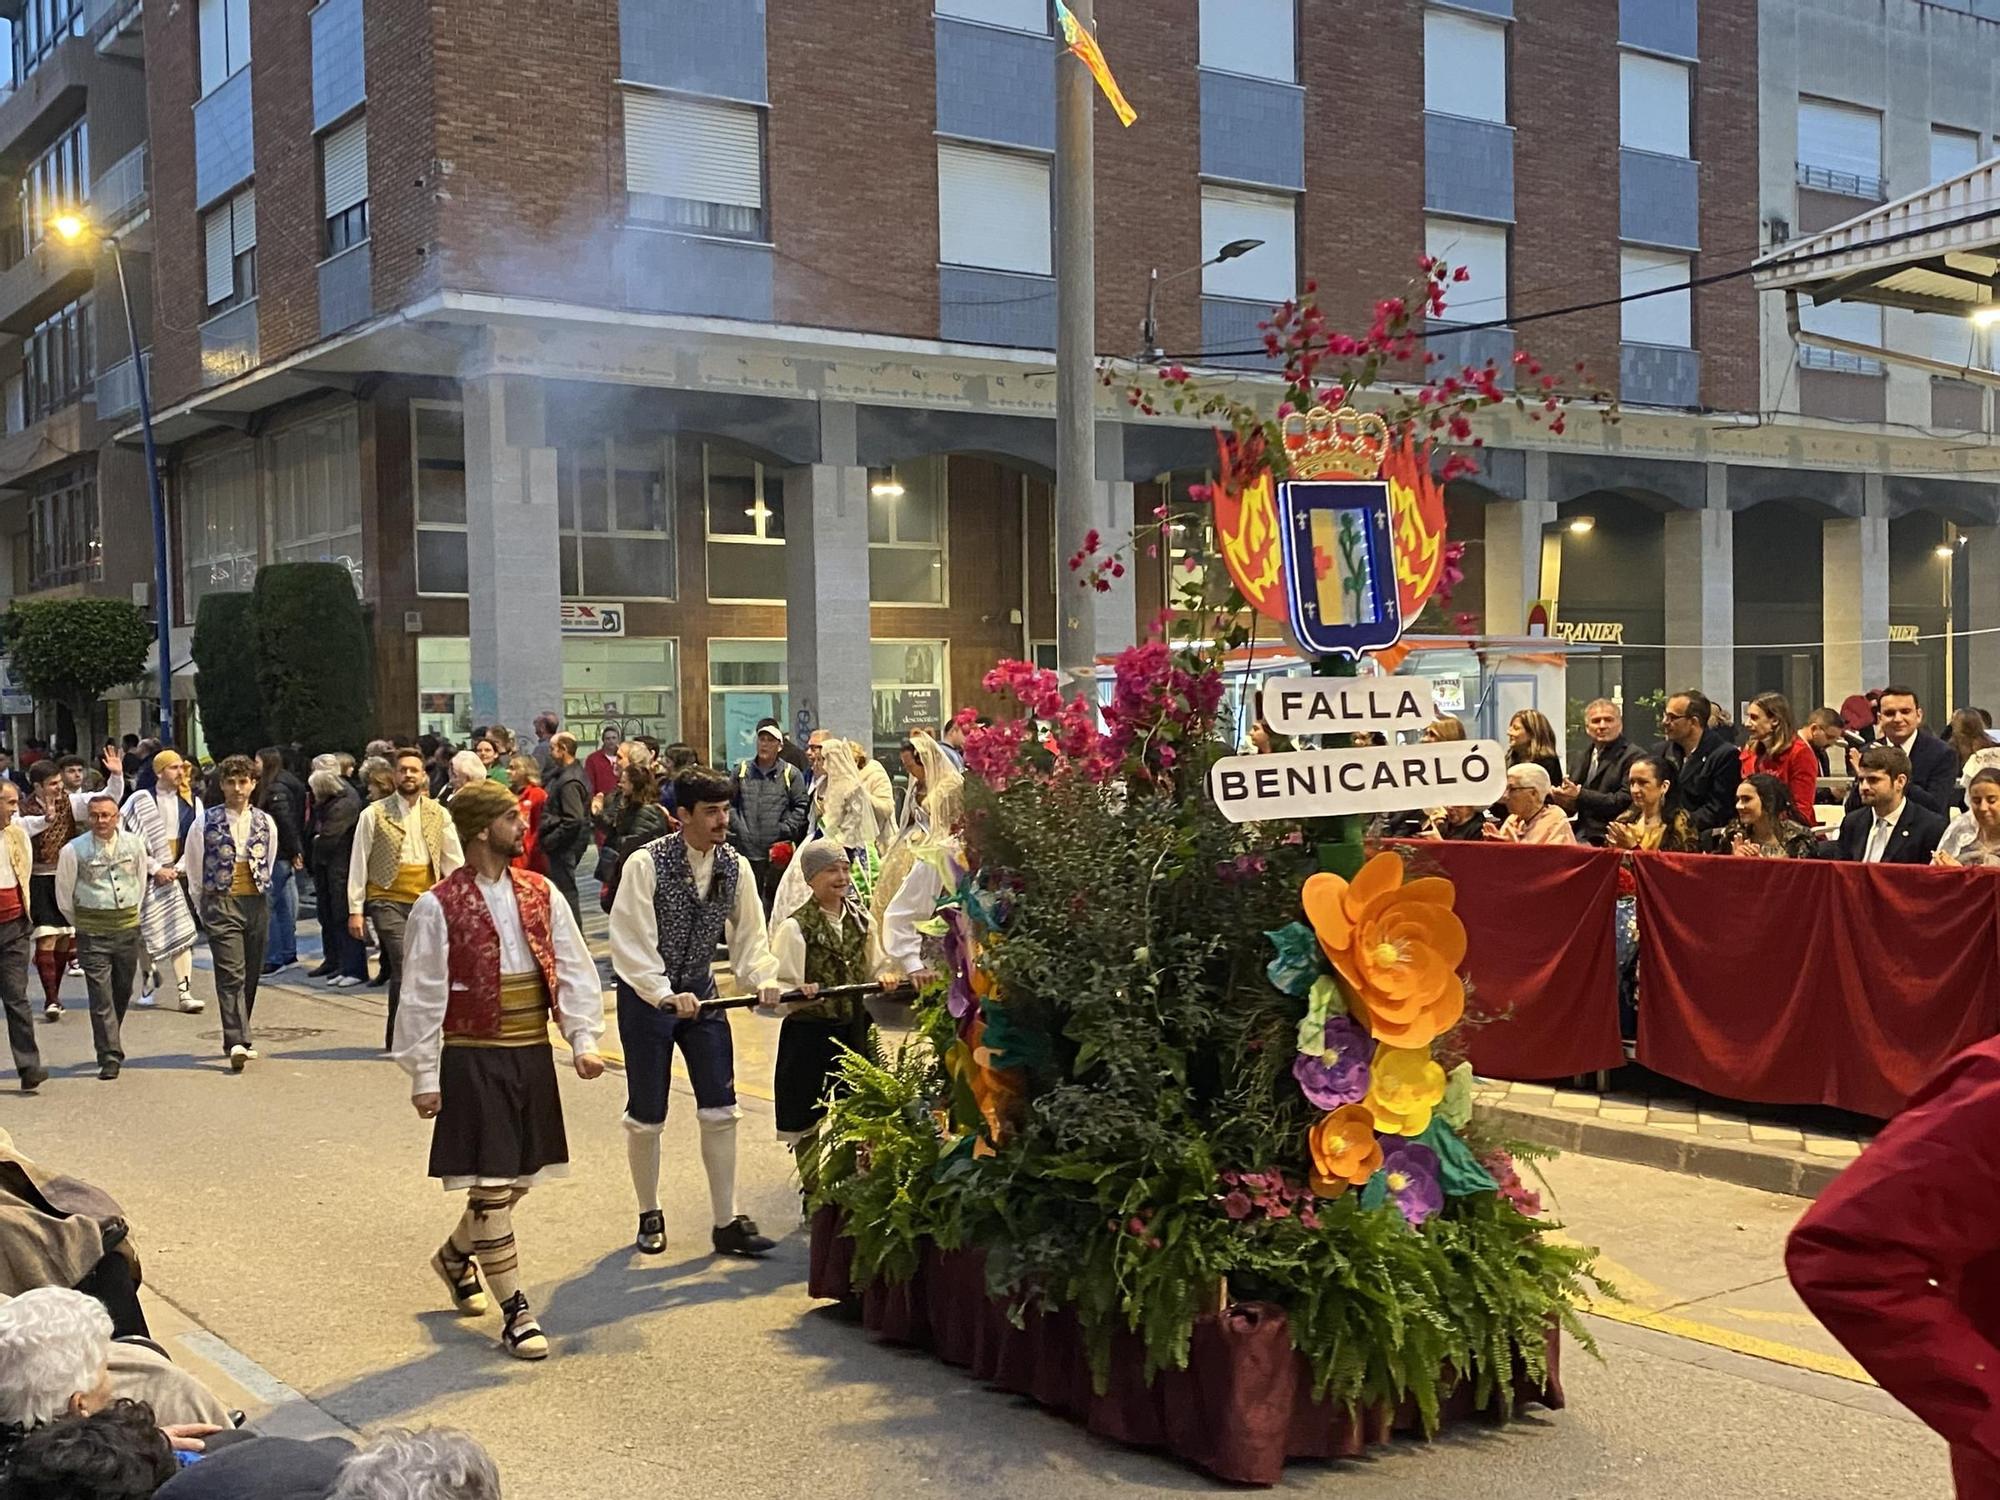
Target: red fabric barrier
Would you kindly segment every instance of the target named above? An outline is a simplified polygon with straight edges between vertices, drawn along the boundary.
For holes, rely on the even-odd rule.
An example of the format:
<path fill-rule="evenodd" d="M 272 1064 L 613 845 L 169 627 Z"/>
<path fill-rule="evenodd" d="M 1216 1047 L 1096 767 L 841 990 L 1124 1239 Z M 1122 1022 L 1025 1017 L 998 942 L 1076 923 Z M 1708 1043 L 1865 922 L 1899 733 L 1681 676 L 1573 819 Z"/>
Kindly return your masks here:
<path fill-rule="evenodd" d="M 1653 1070 L 1718 1096 L 1749 1102 L 1829 1105 L 1886 1119 L 1948 1056 L 2000 1029 L 2000 882 L 1981 871 L 1810 861 L 1773 861 L 1651 854 L 1635 860 L 1641 964 L 1638 1060 Z"/>
<path fill-rule="evenodd" d="M 1455 904 L 1468 936 L 1466 970 L 1473 983 L 1472 1015 L 1495 1020 L 1470 1032 L 1469 1056 L 1481 1076 L 1508 1079 L 1558 1078 L 1616 1068 L 1625 1061 L 1618 1025 L 1614 923 L 1619 855 L 1582 846 L 1515 845 L 1492 842 L 1408 841 L 1403 847 L 1455 883 Z"/>
<path fill-rule="evenodd" d="M 1313 1398 L 1310 1368 L 1291 1346 L 1286 1315 L 1272 1303 L 1239 1303 L 1195 1323 L 1186 1369 L 1161 1371 L 1150 1384 L 1144 1377 L 1144 1350 L 1136 1336 L 1123 1335 L 1114 1343 L 1106 1392 L 1094 1393 L 1080 1329 L 1068 1310 L 1028 1310 L 1017 1328 L 1002 1303 L 987 1294 L 984 1257 L 978 1250 L 942 1251 L 927 1245 L 913 1281 L 893 1288 L 876 1283 L 858 1290 L 864 1326 L 880 1340 L 919 1347 L 1009 1393 L 1025 1396 L 1106 1438 L 1135 1447 L 1160 1448 L 1227 1481 L 1265 1486 L 1279 1482 L 1287 1458 L 1354 1457 L 1398 1434 L 1420 1431 L 1414 1409 L 1353 1411 Z M 812 1219 L 810 1296 L 847 1301 L 858 1294 L 849 1279 L 852 1243 L 842 1233 L 834 1210 L 822 1207 Z M 1552 1328 L 1547 1341 L 1547 1380 L 1536 1383 L 1517 1364 L 1513 1400 L 1562 1408 L 1559 1333 Z M 1469 1385 L 1446 1370 L 1440 1379 L 1442 1424 L 1500 1416 L 1498 1396 L 1480 1408 Z"/>

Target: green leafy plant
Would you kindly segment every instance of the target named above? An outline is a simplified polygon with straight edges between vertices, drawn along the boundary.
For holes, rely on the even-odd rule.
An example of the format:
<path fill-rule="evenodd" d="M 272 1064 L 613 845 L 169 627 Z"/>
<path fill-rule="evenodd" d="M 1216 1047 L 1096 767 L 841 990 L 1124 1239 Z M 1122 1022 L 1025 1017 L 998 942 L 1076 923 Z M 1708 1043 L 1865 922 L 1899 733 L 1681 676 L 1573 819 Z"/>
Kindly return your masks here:
<path fill-rule="evenodd" d="M 190 651 L 197 669 L 196 693 L 203 733 L 210 753 L 218 759 L 229 754 L 252 754 L 270 742 L 258 680 L 254 597 L 247 593 L 213 593 L 200 600 Z"/>
<path fill-rule="evenodd" d="M 15 602 L 6 616 L 4 632 L 13 672 L 33 696 L 65 706 L 74 717 L 80 739 L 90 734 L 90 708 L 107 690 L 136 680 L 144 673 L 153 631 L 142 612 L 129 601 L 87 597 Z"/>
<path fill-rule="evenodd" d="M 374 721 L 371 637 L 349 570 L 339 563 L 302 562 L 266 565 L 258 570 L 253 593 L 257 680 L 265 720 L 272 739 L 320 750 L 344 746 L 357 749 Z"/>

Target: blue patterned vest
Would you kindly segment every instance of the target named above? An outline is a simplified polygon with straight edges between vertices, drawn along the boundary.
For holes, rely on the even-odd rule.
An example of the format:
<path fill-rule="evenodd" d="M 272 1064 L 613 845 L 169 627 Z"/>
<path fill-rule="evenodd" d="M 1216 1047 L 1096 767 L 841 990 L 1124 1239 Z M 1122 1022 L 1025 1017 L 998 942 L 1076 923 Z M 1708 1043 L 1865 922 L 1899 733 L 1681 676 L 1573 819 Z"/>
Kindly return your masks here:
<path fill-rule="evenodd" d="M 654 903 L 659 951 L 666 975 L 678 990 L 708 1001 L 717 995 L 711 968 L 715 946 L 722 940 L 734 909 L 741 864 L 736 852 L 726 843 L 716 846 L 711 886 L 706 901 L 697 898 L 685 844 L 680 836 L 673 834 L 648 846 L 654 865 Z"/>
<path fill-rule="evenodd" d="M 229 893 L 234 879 L 235 867 L 239 860 L 248 862 L 253 880 L 261 893 L 269 888 L 268 851 L 275 835 L 275 826 L 268 815 L 255 808 L 251 809 L 250 830 L 244 851 L 237 851 L 232 837 L 226 807 L 218 806 L 205 812 L 201 883 L 202 889 L 223 894 Z"/>

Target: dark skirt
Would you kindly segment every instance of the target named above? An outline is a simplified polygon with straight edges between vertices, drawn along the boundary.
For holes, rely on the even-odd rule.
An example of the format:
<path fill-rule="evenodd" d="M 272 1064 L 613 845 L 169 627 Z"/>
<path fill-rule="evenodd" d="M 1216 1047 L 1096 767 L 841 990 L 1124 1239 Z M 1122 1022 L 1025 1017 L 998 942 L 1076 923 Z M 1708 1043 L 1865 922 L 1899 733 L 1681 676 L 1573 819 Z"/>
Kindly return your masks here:
<path fill-rule="evenodd" d="M 500 1182 L 530 1177 L 550 1167 L 568 1163 L 568 1152 L 551 1046 L 540 1044 L 522 1047 L 443 1046 L 440 1066 L 441 1110 L 436 1120 L 427 1175 L 442 1179 L 464 1178 Z"/>
<path fill-rule="evenodd" d="M 834 1079 L 843 1050 L 864 1051 L 871 1022 L 865 1013 L 850 1020 L 832 1020 L 803 1016 L 788 1016 L 781 1024 L 773 1087 L 777 1131 L 789 1134 L 809 1130 L 825 1116 L 824 1100 Z"/>
<path fill-rule="evenodd" d="M 56 899 L 56 879 L 54 874 L 31 874 L 29 898 L 29 912 L 32 924 L 36 928 L 69 930 L 72 925 L 60 908 Z"/>

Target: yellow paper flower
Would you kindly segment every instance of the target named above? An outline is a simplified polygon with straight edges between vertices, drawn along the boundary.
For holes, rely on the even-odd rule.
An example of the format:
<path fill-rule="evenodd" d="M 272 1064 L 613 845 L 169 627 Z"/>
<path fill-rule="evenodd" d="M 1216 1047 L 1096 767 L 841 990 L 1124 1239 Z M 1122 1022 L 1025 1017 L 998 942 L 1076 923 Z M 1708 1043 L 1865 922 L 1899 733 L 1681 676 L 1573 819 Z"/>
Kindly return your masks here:
<path fill-rule="evenodd" d="M 1436 1108 L 1445 1098 L 1448 1080 L 1443 1068 L 1431 1059 L 1427 1049 L 1410 1049 L 1379 1045 L 1371 1067 L 1370 1091 L 1363 1102 L 1375 1119 L 1378 1132 L 1416 1137 L 1429 1127 Z"/>

